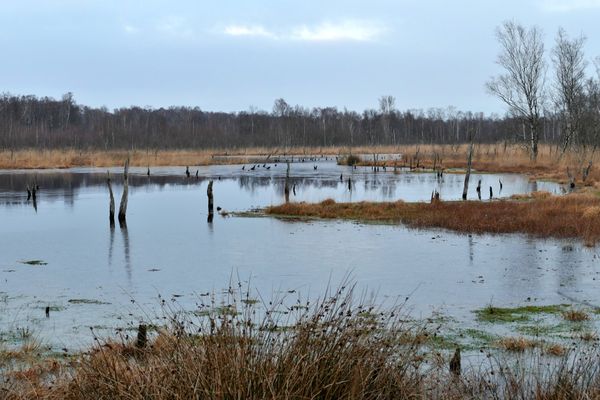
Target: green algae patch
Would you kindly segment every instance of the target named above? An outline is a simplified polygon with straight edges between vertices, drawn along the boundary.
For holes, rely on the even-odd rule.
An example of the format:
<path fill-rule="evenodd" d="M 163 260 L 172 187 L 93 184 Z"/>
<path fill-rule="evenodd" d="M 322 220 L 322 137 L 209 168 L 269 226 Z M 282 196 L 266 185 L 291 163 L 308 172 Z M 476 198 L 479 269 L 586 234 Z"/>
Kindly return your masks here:
<path fill-rule="evenodd" d="M 98 305 L 104 305 L 111 304 L 109 303 L 94 299 L 88 299 L 82 298 L 80 299 L 70 299 L 69 298 L 68 303 L 73 304 L 79 304 Z"/>
<path fill-rule="evenodd" d="M 511 308 L 507 308 L 490 306 L 474 311 L 477 317 L 477 320 L 481 322 L 496 323 L 526 322 L 530 320 L 532 316 L 540 314 L 559 314 L 564 312 L 568 305 L 562 304 L 558 305 L 532 306 L 534 305 Z"/>

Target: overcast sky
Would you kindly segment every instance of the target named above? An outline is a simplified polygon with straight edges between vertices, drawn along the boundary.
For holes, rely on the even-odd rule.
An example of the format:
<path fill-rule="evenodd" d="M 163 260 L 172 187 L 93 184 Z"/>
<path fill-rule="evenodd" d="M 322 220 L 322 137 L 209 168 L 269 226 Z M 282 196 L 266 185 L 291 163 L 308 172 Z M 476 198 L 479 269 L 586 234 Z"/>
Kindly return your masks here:
<path fill-rule="evenodd" d="M 293 0 L 181 0 L 0 0 L 0 92 L 59 97 L 65 92 L 72 91 L 78 103 L 112 108 L 131 105 L 150 106 L 189 105 L 208 110 L 234 111 L 247 110 L 251 105 L 271 111 L 274 99 L 282 97 L 289 103 L 307 106 L 335 106 L 359 111 L 376 107 L 379 95 L 394 95 L 399 109 L 455 106 L 459 109 L 503 113 L 504 106 L 485 92 L 484 82 L 499 70 L 494 61 L 498 51 L 494 29 L 507 18 L 528 25 L 536 24 L 543 29 L 549 50 L 558 26 L 563 26 L 570 35 L 587 35 L 586 51 L 589 58 L 600 56 L 600 0 Z"/>

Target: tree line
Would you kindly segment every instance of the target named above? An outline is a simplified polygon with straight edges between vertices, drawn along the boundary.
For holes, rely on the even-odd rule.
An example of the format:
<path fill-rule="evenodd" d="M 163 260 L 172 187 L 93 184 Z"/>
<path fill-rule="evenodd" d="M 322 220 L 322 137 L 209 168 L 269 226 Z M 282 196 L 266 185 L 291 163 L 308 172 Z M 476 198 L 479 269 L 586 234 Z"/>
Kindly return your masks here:
<path fill-rule="evenodd" d="M 385 96 L 380 99 L 381 107 L 359 113 L 332 107 L 308 109 L 300 106 L 291 106 L 282 99 L 277 99 L 271 112 L 254 109 L 233 113 L 203 111 L 196 107 L 175 107 L 154 109 L 137 107 L 120 108 L 110 111 L 105 108 L 93 108 L 77 104 L 70 93 L 59 100 L 47 97 L 4 95 L 0 96 L 0 147 L 4 149 L 37 148 L 126 149 L 201 148 L 238 148 L 258 146 L 274 147 L 309 146 L 396 145 L 414 143 L 459 143 L 467 141 L 467 129 L 477 129 L 479 142 L 494 142 L 507 139 L 509 133 L 519 129 L 519 121 L 512 117 L 487 116 L 482 113 L 462 112 L 454 108 L 400 111 L 395 109 L 393 96 Z M 558 134 L 556 121 L 546 120 L 546 140 L 555 140 Z"/>
<path fill-rule="evenodd" d="M 376 145 L 396 145 L 420 143 L 459 144 L 475 139 L 479 143 L 504 142 L 518 142 L 529 148 L 532 159 L 536 159 L 538 142 L 555 143 L 563 152 L 569 149 L 595 149 L 600 139 L 600 85 L 598 76 L 588 76 L 588 61 L 583 53 L 585 37 L 570 38 L 564 30 L 559 30 L 548 62 L 541 31 L 535 27 L 528 28 L 513 22 L 506 22 L 496 30 L 500 48 L 497 62 L 504 72 L 490 80 L 486 85 L 489 92 L 507 104 L 507 113 L 503 116 L 458 110 L 454 107 L 398 111 L 394 96 L 381 96 L 376 107 L 359 112 L 334 107 L 310 108 L 290 105 L 283 99 L 276 99 L 270 112 L 252 107 L 248 110 L 234 113 L 204 111 L 197 107 L 144 108 L 135 106 L 109 110 L 105 107 L 96 108 L 77 104 L 72 93 L 64 94 L 61 99 L 6 94 L 0 95 L 0 149 L 42 148 L 117 149 L 149 149 L 276 147 L 306 146 L 314 147 Z"/>

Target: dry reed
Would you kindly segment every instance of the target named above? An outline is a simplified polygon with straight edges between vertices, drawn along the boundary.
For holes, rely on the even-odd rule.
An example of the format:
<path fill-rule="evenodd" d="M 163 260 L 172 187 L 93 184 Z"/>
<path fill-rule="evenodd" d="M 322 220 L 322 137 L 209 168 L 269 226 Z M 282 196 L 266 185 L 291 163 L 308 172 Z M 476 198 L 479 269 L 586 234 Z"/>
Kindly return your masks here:
<path fill-rule="evenodd" d="M 527 201 L 504 200 L 491 202 L 469 201 L 421 203 L 389 202 L 378 203 L 370 202 L 348 203 L 337 203 L 330 199 L 317 204 L 291 203 L 266 208 L 266 214 L 278 216 L 332 218 L 401 223 L 417 228 L 443 228 L 464 233 L 523 233 L 541 237 L 572 238 L 582 239 L 587 245 L 594 245 L 600 238 L 600 215 L 594 211 L 600 206 L 600 198 L 590 194 L 571 194 L 563 196 L 552 196 L 535 194 Z"/>
<path fill-rule="evenodd" d="M 307 301 L 286 308 L 283 301 L 272 301 L 265 312 L 258 313 L 254 302 L 241 294 L 232 296 L 221 306 L 194 314 L 169 311 L 170 325 L 160 329 L 145 348 L 139 348 L 129 339 L 101 341 L 91 350 L 67 363 L 43 362 L 26 369 L 8 372 L 4 369 L 0 389 L 1 399 L 186 399 L 190 398 L 213 399 L 436 399 L 448 400 L 471 399 L 528 399 L 543 400 L 600 399 L 598 353 L 564 354 L 551 363 L 535 363 L 535 355 L 522 352 L 532 366 L 491 357 L 484 368 L 464 368 L 461 377 L 450 373 L 447 367 L 449 357 L 436 352 L 427 353 L 422 344 L 423 331 L 419 325 L 407 325 L 401 308 L 393 307 L 389 309 L 353 302 L 352 287 L 347 286 L 328 294 L 314 305 Z"/>

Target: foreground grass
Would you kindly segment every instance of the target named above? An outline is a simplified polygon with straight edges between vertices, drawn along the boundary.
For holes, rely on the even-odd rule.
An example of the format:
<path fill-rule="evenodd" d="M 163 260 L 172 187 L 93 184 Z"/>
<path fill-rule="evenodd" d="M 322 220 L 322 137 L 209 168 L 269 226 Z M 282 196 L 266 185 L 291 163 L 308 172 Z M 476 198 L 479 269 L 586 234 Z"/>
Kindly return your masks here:
<path fill-rule="evenodd" d="M 228 310 L 235 309 L 235 313 L 212 307 L 200 317 L 191 318 L 189 313 L 169 312 L 170 324 L 160 330 L 147 344 L 141 345 L 125 336 L 119 340 L 99 341 L 90 351 L 61 363 L 56 360 L 33 363 L 24 368 L 11 368 L 5 360 L 25 361 L 19 352 L 0 358 L 2 377 L 0 383 L 0 398 L 5 399 L 266 399 L 512 399 L 560 400 L 565 399 L 600 399 L 599 354 L 593 350 L 575 353 L 557 345 L 548 345 L 538 351 L 539 344 L 521 337 L 501 339 L 497 344 L 518 359 L 504 359 L 490 356 L 471 368 L 464 360 L 461 375 L 450 372 L 448 366 L 451 353 L 441 353 L 426 346 L 437 341 L 423 327 L 408 322 L 400 307 L 383 308 L 354 302 L 351 289 L 343 286 L 315 304 L 304 302 L 287 308 L 282 301 L 271 301 L 267 312 L 257 313 L 255 303 L 242 301 L 248 296 L 234 294 L 226 302 Z M 554 357 L 550 363 L 545 357 L 549 354 Z"/>
<path fill-rule="evenodd" d="M 567 238 L 579 238 L 589 245 L 594 245 L 600 238 L 600 198 L 591 194 L 573 194 L 555 197 L 548 194 L 537 193 L 525 200 L 503 200 L 490 202 L 468 201 L 423 203 L 387 202 L 379 203 L 371 202 L 349 203 L 337 203 L 330 199 L 317 204 L 291 203 L 266 208 L 266 214 L 278 216 L 333 218 L 383 222 L 399 222 L 415 228 L 443 228 L 466 233 L 522 233 L 542 237 Z"/>

